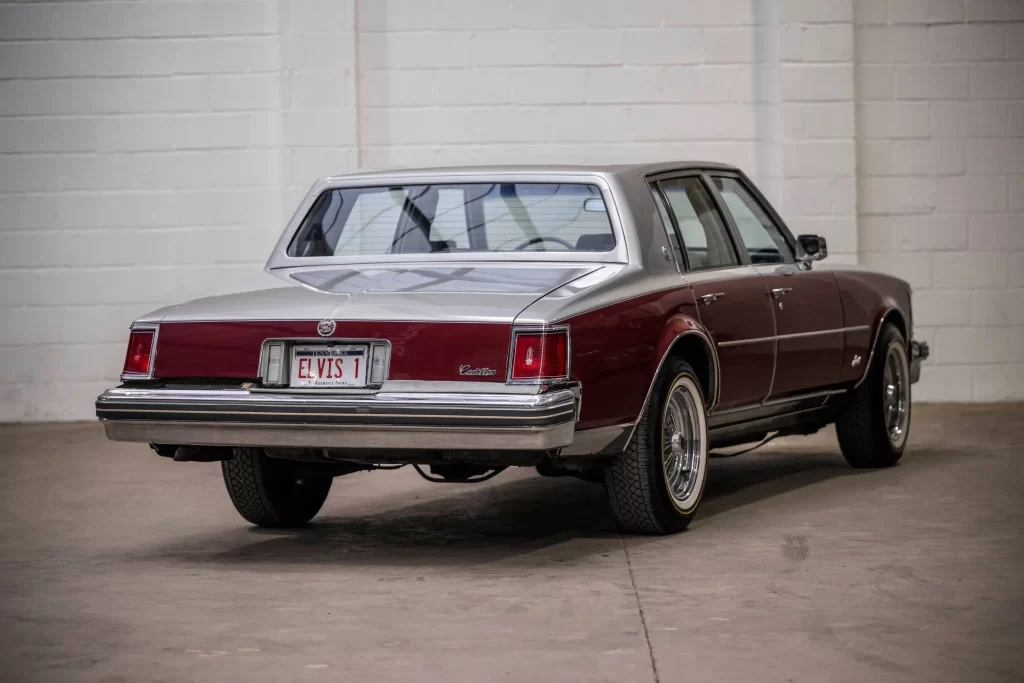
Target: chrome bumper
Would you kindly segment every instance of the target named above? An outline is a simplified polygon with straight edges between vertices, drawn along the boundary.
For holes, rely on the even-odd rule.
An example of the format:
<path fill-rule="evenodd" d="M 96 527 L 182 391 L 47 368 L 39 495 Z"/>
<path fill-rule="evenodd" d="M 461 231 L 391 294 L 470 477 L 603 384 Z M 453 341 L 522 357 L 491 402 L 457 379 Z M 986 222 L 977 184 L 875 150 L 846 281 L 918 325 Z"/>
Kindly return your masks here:
<path fill-rule="evenodd" d="M 252 392 L 247 390 L 113 389 L 104 393 L 96 400 L 96 412 L 110 440 L 181 445 L 382 449 L 549 450 L 572 444 L 578 407 L 577 395 L 567 389 L 538 394 L 408 393 L 385 392 L 363 395 L 346 395 Z"/>
<path fill-rule="evenodd" d="M 921 362 L 929 357 L 930 351 L 928 343 L 912 340 L 910 346 L 910 376 L 911 384 L 918 382 L 920 378 Z"/>

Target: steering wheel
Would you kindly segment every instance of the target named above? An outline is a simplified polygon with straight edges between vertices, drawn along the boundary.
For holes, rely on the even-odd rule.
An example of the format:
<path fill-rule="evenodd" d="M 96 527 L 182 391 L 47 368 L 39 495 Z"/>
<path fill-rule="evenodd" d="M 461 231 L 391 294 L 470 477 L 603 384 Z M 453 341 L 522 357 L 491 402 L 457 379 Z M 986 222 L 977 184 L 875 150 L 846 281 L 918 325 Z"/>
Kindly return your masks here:
<path fill-rule="evenodd" d="M 530 238 L 515 248 L 516 251 L 523 250 L 532 245 L 541 243 L 547 241 L 558 243 L 570 250 L 574 250 L 574 245 L 560 238 L 549 236 L 540 236 L 538 237 Z"/>
<path fill-rule="evenodd" d="M 766 264 L 783 263 L 784 259 L 777 248 L 760 248 L 750 252 L 751 264 Z"/>

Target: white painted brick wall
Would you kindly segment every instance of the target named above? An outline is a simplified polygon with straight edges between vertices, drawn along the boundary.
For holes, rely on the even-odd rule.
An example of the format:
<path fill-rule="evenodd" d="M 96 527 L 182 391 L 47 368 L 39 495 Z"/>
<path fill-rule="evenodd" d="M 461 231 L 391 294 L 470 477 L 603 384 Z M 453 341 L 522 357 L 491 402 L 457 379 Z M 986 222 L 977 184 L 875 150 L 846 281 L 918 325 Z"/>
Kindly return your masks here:
<path fill-rule="evenodd" d="M 145 2 L 0 3 L 0 320 L 0 421 L 90 418 L 94 396 L 116 381 L 122 364 L 128 324 L 139 314 L 167 304 L 210 294 L 274 284 L 261 267 L 285 220 L 311 182 L 320 175 L 356 167 L 353 13 L 351 3 L 328 0 L 147 1 Z"/>
<path fill-rule="evenodd" d="M 465 16 L 453 17 L 429 10 L 425 4 L 379 3 L 360 7 L 360 84 L 362 163 L 369 167 L 388 167 L 456 163 L 527 162 L 617 162 L 689 158 L 715 159 L 736 163 L 762 181 L 767 192 L 788 214 L 795 230 L 827 234 L 837 258 L 856 259 L 856 191 L 853 92 L 853 12 L 846 2 L 784 2 L 771 14 L 753 0 L 672 3 L 565 0 L 554 2 L 479 0 Z M 812 178 L 825 181 L 825 197 L 809 207 L 785 202 L 788 182 Z M 774 64 L 776 84 L 766 87 L 764 69 Z"/>
<path fill-rule="evenodd" d="M 430 10 L 427 3 L 362 3 L 359 8 L 360 34 L 359 77 L 360 84 L 362 163 L 369 167 L 395 167 L 434 164 L 522 162 L 616 162 L 696 157 L 729 160 L 756 171 L 757 141 L 755 67 L 758 62 L 754 0 L 732 0 L 716 3 L 681 3 L 560 0 L 554 2 L 479 0 L 449 11 Z"/>
<path fill-rule="evenodd" d="M 81 0 L 77 2 L 0 2 L 0 317 L 0 420 L 89 418 L 94 395 L 117 378 L 129 320 L 149 309 L 196 296 L 273 283 L 260 268 L 283 223 L 315 177 L 364 167 L 513 162 L 608 162 L 700 158 L 733 162 L 752 173 L 797 231 L 825 234 L 835 260 L 866 262 L 910 279 L 918 291 L 918 326 L 937 352 L 917 395 L 924 398 L 979 400 L 1022 397 L 1022 269 L 1016 268 L 1024 209 L 1024 77 L 1024 3 L 1017 0 L 634 0 Z M 965 357 L 972 332 L 988 356 Z"/>
<path fill-rule="evenodd" d="M 915 288 L 916 336 L 931 341 L 934 358 L 924 368 L 915 396 L 923 400 L 1019 400 L 1024 398 L 1024 287 L 1020 265 L 1024 252 L 1024 136 L 1024 3 L 1017 0 L 883 0 L 856 4 L 857 119 L 860 261 L 908 278 Z"/>
<path fill-rule="evenodd" d="M 783 179 L 781 205 L 789 227 L 796 233 L 822 234 L 829 239 L 830 259 L 856 263 L 858 248 L 856 224 L 856 200 L 857 194 L 854 93 L 854 36 L 851 4 L 842 1 L 811 2 L 803 0 L 783 0 L 779 5 L 779 51 L 781 66 L 779 99 L 782 107 L 782 127 L 781 174 Z"/>

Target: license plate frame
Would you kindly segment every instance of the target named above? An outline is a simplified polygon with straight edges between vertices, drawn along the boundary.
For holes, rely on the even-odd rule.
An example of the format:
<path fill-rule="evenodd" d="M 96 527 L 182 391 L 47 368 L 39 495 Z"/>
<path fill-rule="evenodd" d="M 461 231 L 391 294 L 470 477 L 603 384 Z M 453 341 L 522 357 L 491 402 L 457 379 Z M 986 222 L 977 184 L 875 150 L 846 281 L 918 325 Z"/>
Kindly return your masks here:
<path fill-rule="evenodd" d="M 311 344 L 296 343 L 291 345 L 289 352 L 289 387 L 296 389 L 357 389 L 366 387 L 370 370 L 368 364 L 370 344 Z"/>

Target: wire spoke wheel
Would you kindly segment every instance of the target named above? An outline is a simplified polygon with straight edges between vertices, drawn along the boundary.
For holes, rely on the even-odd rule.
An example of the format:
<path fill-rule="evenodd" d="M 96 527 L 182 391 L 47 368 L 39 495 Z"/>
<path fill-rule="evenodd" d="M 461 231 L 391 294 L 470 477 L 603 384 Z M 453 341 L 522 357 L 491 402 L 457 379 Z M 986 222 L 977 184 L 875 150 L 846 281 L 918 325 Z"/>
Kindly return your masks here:
<path fill-rule="evenodd" d="M 902 457 L 909 435 L 912 411 L 910 374 L 906 339 L 892 322 L 884 322 L 878 333 L 878 340 L 860 385 L 854 389 L 836 420 L 836 431 L 842 452 L 848 463 L 856 469 L 894 466 Z"/>
<path fill-rule="evenodd" d="M 899 445 L 905 440 L 909 415 L 908 406 L 908 398 L 909 376 L 905 351 L 898 345 L 894 344 L 889 346 L 884 365 L 882 385 L 883 396 L 882 401 L 885 429 L 890 442 L 894 445 Z"/>
<path fill-rule="evenodd" d="M 666 402 L 662 422 L 662 460 L 666 484 L 670 495 L 675 503 L 681 507 L 687 507 L 687 503 L 702 475 L 702 438 L 699 422 L 697 405 L 692 394 L 686 385 L 680 384 L 675 387 Z"/>
<path fill-rule="evenodd" d="M 670 358 L 665 364 L 626 449 L 604 470 L 606 489 L 613 512 L 623 530 L 636 533 L 675 533 L 687 527 L 698 510 L 707 480 L 708 450 L 706 407 L 703 390 L 692 367 L 681 358 Z"/>

